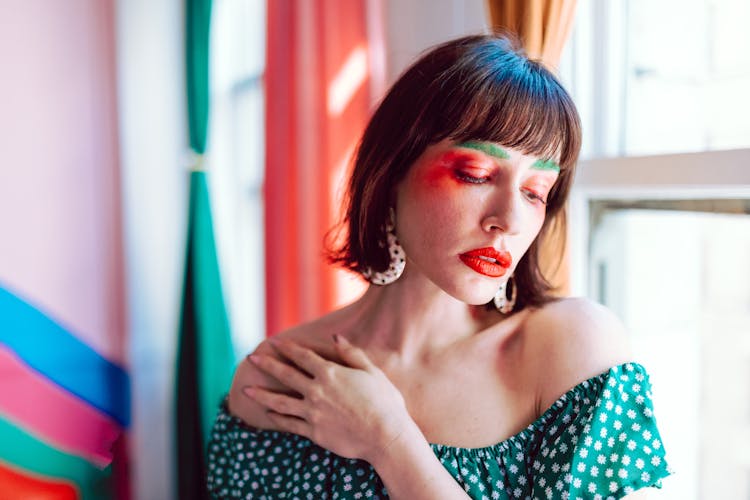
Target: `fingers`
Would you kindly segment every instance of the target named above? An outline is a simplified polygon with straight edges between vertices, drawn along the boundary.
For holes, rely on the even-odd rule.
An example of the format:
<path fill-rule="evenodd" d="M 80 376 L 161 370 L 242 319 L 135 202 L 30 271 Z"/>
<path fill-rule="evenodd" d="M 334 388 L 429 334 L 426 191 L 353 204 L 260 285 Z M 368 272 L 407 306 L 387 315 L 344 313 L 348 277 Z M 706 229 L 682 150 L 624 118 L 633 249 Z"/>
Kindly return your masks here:
<path fill-rule="evenodd" d="M 288 432 L 300 435 L 310 439 L 312 434 L 312 428 L 310 424 L 302 418 L 305 414 L 305 406 L 303 401 L 294 397 L 278 393 L 256 386 L 243 387 L 243 393 L 263 406 L 267 408 L 266 415 L 276 427 L 280 431 Z"/>
<path fill-rule="evenodd" d="M 269 409 L 267 416 L 278 429 L 282 431 L 300 435 L 309 439 L 311 439 L 312 433 L 312 429 L 309 423 L 297 417 L 280 414 Z"/>
<path fill-rule="evenodd" d="M 287 339 L 270 338 L 268 341 L 276 350 L 299 367 L 314 377 L 319 377 L 331 363 L 317 354 L 316 352 Z"/>
<path fill-rule="evenodd" d="M 285 363 L 269 355 L 253 354 L 248 356 L 248 360 L 265 373 L 271 376 L 286 386 L 300 393 L 305 393 L 311 384 L 311 379 L 296 368 Z"/>
<path fill-rule="evenodd" d="M 243 391 L 246 395 L 261 405 L 276 413 L 291 416 L 302 418 L 305 416 L 305 409 L 304 402 L 297 398 L 288 395 L 275 392 L 256 386 L 243 387 Z"/>
<path fill-rule="evenodd" d="M 343 361 L 345 361 L 350 367 L 359 369 L 368 370 L 375 367 L 363 350 L 358 348 L 350 343 L 346 338 L 340 335 L 334 334 L 333 339 L 337 350 Z"/>

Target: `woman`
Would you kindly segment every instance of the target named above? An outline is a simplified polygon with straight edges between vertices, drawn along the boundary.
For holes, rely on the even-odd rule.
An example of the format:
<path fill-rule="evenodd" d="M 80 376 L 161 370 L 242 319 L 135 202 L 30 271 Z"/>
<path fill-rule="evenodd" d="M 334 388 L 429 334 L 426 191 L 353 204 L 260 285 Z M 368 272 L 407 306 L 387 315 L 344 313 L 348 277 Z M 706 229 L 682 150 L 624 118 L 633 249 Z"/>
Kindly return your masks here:
<path fill-rule="evenodd" d="M 668 473 L 652 411 L 647 373 L 631 360 L 622 326 L 607 309 L 584 299 L 554 299 L 538 265 L 538 253 L 554 224 L 561 224 L 580 146 L 580 122 L 572 100 L 550 72 L 521 55 L 509 39 L 493 36 L 471 36 L 446 43 L 425 54 L 396 82 L 374 114 L 361 141 L 349 187 L 346 240 L 333 259 L 373 283 L 355 303 L 267 340 L 238 367 L 230 394 L 220 410 L 209 447 L 209 486 L 217 498 L 398 498 L 402 499 L 619 498 L 660 482 Z"/>

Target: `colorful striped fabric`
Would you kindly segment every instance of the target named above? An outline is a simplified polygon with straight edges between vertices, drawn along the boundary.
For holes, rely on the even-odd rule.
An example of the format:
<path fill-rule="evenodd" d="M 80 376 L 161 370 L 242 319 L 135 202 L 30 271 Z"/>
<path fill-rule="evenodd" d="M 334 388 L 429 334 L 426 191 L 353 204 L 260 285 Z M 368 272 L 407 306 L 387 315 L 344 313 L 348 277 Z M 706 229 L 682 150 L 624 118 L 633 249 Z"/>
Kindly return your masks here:
<path fill-rule="evenodd" d="M 79 497 L 78 489 L 73 485 L 67 482 L 61 481 L 53 481 L 33 476 L 28 473 L 24 473 L 17 470 L 11 466 L 0 462 L 0 484 L 4 490 L 11 492 L 18 498 L 36 499 L 75 500 Z"/>
<path fill-rule="evenodd" d="M 113 497 L 112 474 L 112 446 L 129 424 L 129 379 L 123 368 L 106 359 L 37 308 L 0 286 L 0 443 L 0 496 L 4 499 L 97 499 Z"/>

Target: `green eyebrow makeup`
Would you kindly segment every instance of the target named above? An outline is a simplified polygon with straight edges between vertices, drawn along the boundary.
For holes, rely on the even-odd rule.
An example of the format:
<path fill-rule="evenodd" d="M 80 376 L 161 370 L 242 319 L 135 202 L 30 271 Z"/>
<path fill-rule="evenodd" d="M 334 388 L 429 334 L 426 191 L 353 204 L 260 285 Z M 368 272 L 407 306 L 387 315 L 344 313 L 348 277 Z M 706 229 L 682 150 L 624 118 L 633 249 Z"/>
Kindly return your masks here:
<path fill-rule="evenodd" d="M 560 166 L 555 162 L 551 160 L 538 160 L 533 163 L 531 167 L 535 169 L 542 170 L 548 170 L 560 173 Z"/>
<path fill-rule="evenodd" d="M 498 159 L 509 159 L 510 155 L 502 148 L 490 142 L 468 141 L 456 145 L 459 147 L 477 150 L 489 155 Z M 559 173 L 560 171 L 560 167 L 554 160 L 542 160 L 540 159 L 533 163 L 531 167 L 538 170 L 547 170 Z"/>
<path fill-rule="evenodd" d="M 494 144 L 487 142 L 472 141 L 468 141 L 457 145 L 459 147 L 468 148 L 477 150 L 499 159 L 509 159 L 510 155 L 504 150 L 498 146 Z"/>

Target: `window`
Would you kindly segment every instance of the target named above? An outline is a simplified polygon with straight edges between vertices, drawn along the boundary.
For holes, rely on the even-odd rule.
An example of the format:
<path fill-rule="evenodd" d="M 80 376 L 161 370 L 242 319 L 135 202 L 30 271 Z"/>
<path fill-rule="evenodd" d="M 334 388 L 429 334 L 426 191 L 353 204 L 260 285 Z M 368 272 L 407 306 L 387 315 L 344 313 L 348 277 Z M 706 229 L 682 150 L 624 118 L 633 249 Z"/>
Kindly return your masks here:
<path fill-rule="evenodd" d="M 264 232 L 262 188 L 264 167 L 264 97 L 262 80 L 265 64 L 265 2 L 261 0 L 214 0 L 213 7 L 211 50 L 211 111 L 209 135 L 209 176 L 217 244 L 226 301 L 236 350 L 242 355 L 253 349 L 265 336 L 265 297 Z"/>
<path fill-rule="evenodd" d="M 750 280 L 750 199 L 708 199 L 704 200 L 666 200 L 650 201 L 596 200 L 591 203 L 592 224 L 589 275 L 589 294 L 616 311 L 628 327 L 635 352 L 650 370 L 657 400 L 657 414 L 671 466 L 680 473 L 669 482 L 666 498 L 747 498 L 749 490 L 745 445 L 750 434 L 750 406 L 743 394 L 750 394 Z"/>
<path fill-rule="evenodd" d="M 750 147 L 750 101 L 746 89 L 750 87 L 750 3 L 739 0 L 663 0 L 656 3 L 643 0 L 624 0 L 601 2 L 594 0 L 580 0 L 577 15 L 567 54 L 573 62 L 564 66 L 563 76 L 576 98 L 585 128 L 589 132 L 584 148 L 584 157 L 654 154 L 742 148 Z"/>
<path fill-rule="evenodd" d="M 750 35 L 745 28 L 750 18 L 748 2 L 713 0 L 648 2 L 641 0 L 605 2 L 581 0 L 562 76 L 581 110 L 584 127 L 584 152 L 571 200 L 571 246 L 574 295 L 586 295 L 611 307 L 626 324 L 637 358 L 651 371 L 656 410 L 671 466 L 679 473 L 667 479 L 660 499 L 750 498 L 750 457 L 744 444 L 750 439 L 750 406 L 745 395 L 750 393 L 750 272 L 750 148 L 750 111 L 750 100 L 745 96 L 750 84 Z"/>
<path fill-rule="evenodd" d="M 672 0 L 656 2 L 644 0 L 629 0 L 622 17 L 626 27 L 624 100 L 628 105 L 623 109 L 622 144 L 627 155 L 729 149 L 750 146 L 750 99 L 746 96 L 750 84 L 750 31 L 746 29 L 750 16 L 750 2 L 734 0 Z"/>

